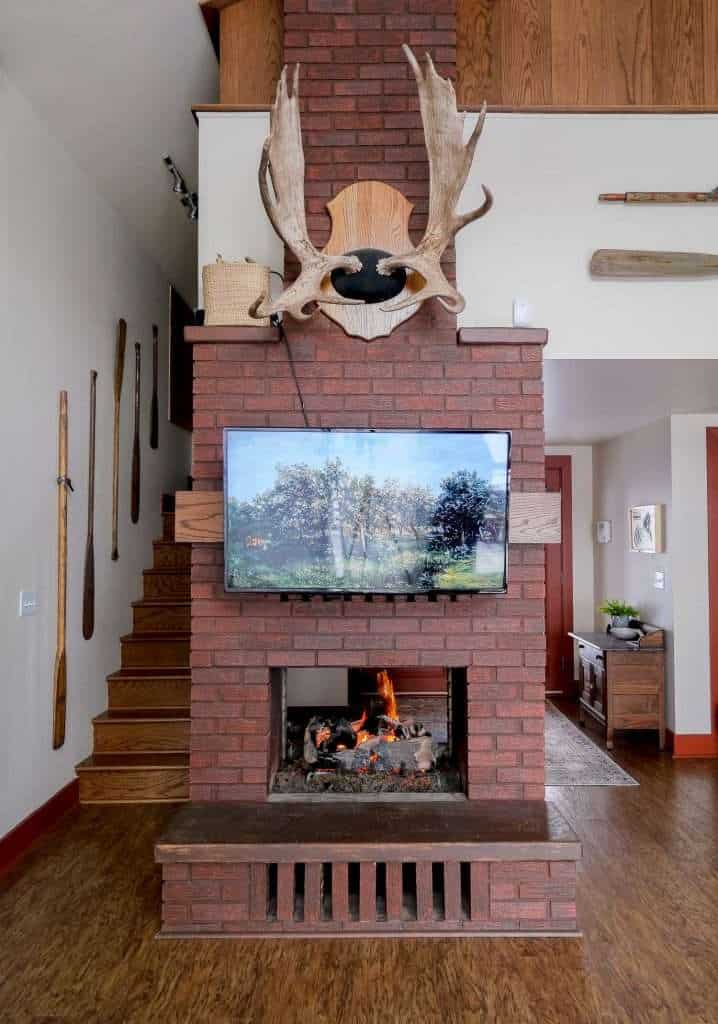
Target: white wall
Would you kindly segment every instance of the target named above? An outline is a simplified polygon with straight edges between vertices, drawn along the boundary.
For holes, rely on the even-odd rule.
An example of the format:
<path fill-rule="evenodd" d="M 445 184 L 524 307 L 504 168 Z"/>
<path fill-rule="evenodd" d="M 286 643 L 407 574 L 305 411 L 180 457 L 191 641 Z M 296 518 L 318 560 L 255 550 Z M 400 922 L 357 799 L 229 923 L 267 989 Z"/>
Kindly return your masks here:
<path fill-rule="evenodd" d="M 468 302 L 460 321 L 466 326 L 511 324 L 513 297 L 522 297 L 534 307 L 533 324 L 550 329 L 546 358 L 715 358 L 715 283 L 714 279 L 673 281 L 592 281 L 587 267 L 596 248 L 662 249 L 715 252 L 718 245 L 718 205 L 648 206 L 597 203 L 598 193 L 632 190 L 706 190 L 716 185 L 711 167 L 718 166 L 718 115 L 551 115 L 489 114 L 460 207 L 463 211 L 481 203 L 481 181 L 493 190 L 496 204 L 488 216 L 458 233 L 456 245 L 458 283 Z M 475 121 L 467 117 L 467 132 Z"/>
<path fill-rule="evenodd" d="M 709 620 L 706 427 L 718 427 L 718 413 L 710 415 L 675 415 L 671 417 L 671 460 L 673 469 L 672 494 L 674 531 L 671 538 L 672 552 L 674 608 L 676 693 L 676 732 L 680 734 L 709 734 L 711 730 Z"/>
<path fill-rule="evenodd" d="M 636 606 L 643 620 L 666 629 L 667 649 L 666 653 L 667 685 L 666 702 L 667 724 L 674 729 L 673 638 L 673 590 L 672 567 L 677 561 L 672 523 L 681 521 L 672 505 L 671 466 L 671 427 L 668 418 L 594 446 L 594 516 L 596 520 L 612 520 L 614 537 L 609 544 L 595 545 L 596 607 L 606 599 L 622 599 Z M 632 505 L 655 504 L 665 505 L 665 552 L 652 555 L 631 552 L 629 544 L 628 510 Z M 666 590 L 654 589 L 654 574 L 659 568 L 666 572 Z M 596 611 L 596 628 L 605 628 L 606 618 Z M 683 685 L 683 679 L 677 676 L 676 688 Z"/>
<path fill-rule="evenodd" d="M 547 446 L 546 455 L 566 455 L 571 457 L 572 485 L 572 540 L 573 562 L 573 602 L 574 628 L 578 630 L 593 630 L 595 614 L 594 578 L 593 503 L 593 448 L 588 445 L 574 446 Z"/>
<path fill-rule="evenodd" d="M 199 113 L 199 195 L 200 211 L 198 242 L 198 284 L 199 306 L 203 307 L 202 266 L 215 261 L 219 253 L 227 262 L 249 257 L 283 274 L 284 252 L 283 245 L 270 224 L 260 198 L 258 183 L 258 170 L 263 144 L 269 130 L 269 114 L 265 112 Z M 273 289 L 278 286 L 278 279 L 273 278 Z"/>
<path fill-rule="evenodd" d="M 119 667 L 119 636 L 131 628 L 130 600 L 141 596 L 141 571 L 151 563 L 151 540 L 160 533 L 160 494 L 182 485 L 188 464 L 188 436 L 166 423 L 167 282 L 154 263 L 142 252 L 119 218 L 10 82 L 0 75 L 0 117 L 6 142 L 0 151 L 0 353 L 0 430 L 3 441 L 3 498 L 0 535 L 0 647 L 4 664 L 0 680 L 0 836 L 74 778 L 74 767 L 91 749 L 91 717 L 107 707 L 106 674 Z M 68 711 L 66 741 L 60 750 L 52 751 L 52 682 L 55 647 L 57 415 L 59 389 L 69 391 L 69 468 L 76 492 L 69 497 L 68 650 Z M 96 556 L 96 629 L 91 642 L 81 638 L 81 608 L 87 496 L 89 370 L 98 370 L 95 546 Z M 122 467 L 120 493 L 120 562 L 112 563 L 109 556 L 112 457 L 112 378 L 116 321 L 122 315 L 128 320 L 129 332 L 122 414 Z M 140 524 L 129 524 L 129 501 L 134 341 L 143 341 L 142 420 L 142 507 Z M 147 448 L 151 373 L 151 322 L 160 324 L 160 449 L 155 453 Z M 40 612 L 34 617 L 18 618 L 18 592 L 23 588 L 39 594 Z"/>

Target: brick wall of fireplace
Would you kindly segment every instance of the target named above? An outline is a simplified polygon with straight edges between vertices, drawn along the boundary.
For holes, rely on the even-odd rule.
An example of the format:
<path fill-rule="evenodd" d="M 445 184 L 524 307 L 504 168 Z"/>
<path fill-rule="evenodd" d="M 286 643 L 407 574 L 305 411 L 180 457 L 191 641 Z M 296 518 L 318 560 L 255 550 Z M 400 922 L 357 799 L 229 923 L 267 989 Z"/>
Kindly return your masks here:
<path fill-rule="evenodd" d="M 293 667 L 431 666 L 468 669 L 468 798 L 543 799 L 544 627 L 544 548 L 511 545 L 509 590 L 505 596 L 427 599 L 280 600 L 279 596 L 228 596 L 223 591 L 223 547 L 195 545 L 192 558 L 192 677 L 191 796 L 193 800 L 263 800 L 267 795 L 272 756 L 271 669 Z M 406 40 L 420 51 L 429 46 L 443 75 L 455 71 L 455 3 L 439 0 L 285 0 L 285 60 L 300 60 L 308 219 L 314 242 L 321 246 L 330 232 L 325 202 L 353 180 L 381 179 L 399 188 L 415 205 L 411 230 L 421 233 L 427 212 L 428 172 L 414 81 L 400 47 Z M 350 338 L 320 313 L 303 325 L 287 319 L 286 328 L 311 426 L 431 429 L 499 428 L 512 430 L 512 490 L 544 490 L 542 348 L 533 344 L 457 345 L 457 319 L 432 300 L 388 338 L 368 343 Z M 279 343 L 195 345 L 193 472 L 195 489 L 222 488 L 222 430 L 229 426 L 302 427 L 303 419 L 285 348 Z"/>

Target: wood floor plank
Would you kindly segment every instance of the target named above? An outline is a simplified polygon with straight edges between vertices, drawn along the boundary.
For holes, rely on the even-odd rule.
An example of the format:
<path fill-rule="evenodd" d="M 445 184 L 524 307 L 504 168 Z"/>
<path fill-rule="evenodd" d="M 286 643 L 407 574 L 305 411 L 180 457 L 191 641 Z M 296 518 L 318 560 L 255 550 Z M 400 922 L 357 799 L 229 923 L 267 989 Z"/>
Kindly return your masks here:
<path fill-rule="evenodd" d="M 641 785 L 636 787 L 551 788 L 549 795 L 582 841 L 583 859 L 579 874 L 579 921 L 585 937 L 580 940 L 342 940 L 182 942 L 155 939 L 159 924 L 160 880 L 153 861 L 153 846 L 177 810 L 170 806 L 85 807 L 61 823 L 0 881 L 0 932 L 4 952 L 0 969 L 0 1019 L 15 1022 L 47 1019 L 127 1024 L 154 1021 L 187 1021 L 367 1024 L 415 1021 L 458 1024 L 715 1024 L 718 1001 L 718 859 L 718 761 L 675 761 L 636 737 L 618 740 L 613 754 Z M 335 908 L 339 878 L 347 866 L 333 865 Z"/>

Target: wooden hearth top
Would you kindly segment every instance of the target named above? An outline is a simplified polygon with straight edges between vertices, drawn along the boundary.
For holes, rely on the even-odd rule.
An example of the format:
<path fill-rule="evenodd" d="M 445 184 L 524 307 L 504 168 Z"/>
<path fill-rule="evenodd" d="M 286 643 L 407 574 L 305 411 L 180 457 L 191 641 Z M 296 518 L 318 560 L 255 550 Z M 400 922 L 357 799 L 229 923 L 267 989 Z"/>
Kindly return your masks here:
<path fill-rule="evenodd" d="M 539 801 L 476 801 L 359 803 L 349 801 L 322 806 L 316 803 L 191 803 L 182 807 L 154 848 L 157 862 L 281 862 L 301 859 L 344 862 L 418 860 L 514 860 L 579 860 L 582 851 L 577 837 L 553 805 Z"/>

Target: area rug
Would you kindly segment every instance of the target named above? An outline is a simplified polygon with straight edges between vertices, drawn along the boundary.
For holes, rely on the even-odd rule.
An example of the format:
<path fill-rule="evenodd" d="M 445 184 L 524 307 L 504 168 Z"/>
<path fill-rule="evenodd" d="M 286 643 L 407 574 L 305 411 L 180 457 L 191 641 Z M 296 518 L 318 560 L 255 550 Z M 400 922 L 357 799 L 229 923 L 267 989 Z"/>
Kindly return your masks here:
<path fill-rule="evenodd" d="M 547 700 L 545 724 L 545 749 L 546 785 L 558 787 L 619 786 L 635 786 L 639 784 L 608 755 L 587 737 L 579 727 Z"/>

